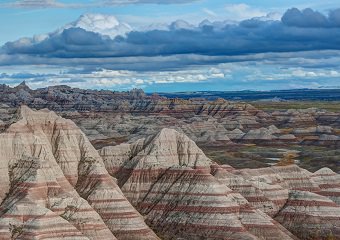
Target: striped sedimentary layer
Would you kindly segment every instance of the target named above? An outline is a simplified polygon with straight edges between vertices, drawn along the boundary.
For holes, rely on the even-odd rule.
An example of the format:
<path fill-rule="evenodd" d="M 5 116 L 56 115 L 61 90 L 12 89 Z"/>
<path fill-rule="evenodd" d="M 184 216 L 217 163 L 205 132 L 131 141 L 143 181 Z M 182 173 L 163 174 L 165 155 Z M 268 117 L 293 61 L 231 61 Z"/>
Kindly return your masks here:
<path fill-rule="evenodd" d="M 286 203 L 289 197 L 289 191 L 296 190 L 314 192 L 320 192 L 320 187 L 312 178 L 312 173 L 300 168 L 295 165 L 289 165 L 289 166 L 254 169 L 247 169 L 226 171 L 216 170 L 214 174 L 232 189 L 238 192 L 248 200 L 253 207 L 260 209 L 264 212 L 273 217 L 279 212 Z"/>
<path fill-rule="evenodd" d="M 104 223 L 96 211 L 70 187 L 65 178 L 56 178 L 53 170 L 47 161 L 34 157 L 29 157 L 23 156 L 10 168 L 10 188 L 8 193 L 1 205 L 0 209 L 1 213 L 0 222 L 0 239 L 51 239 L 97 239 L 101 238 L 112 239 L 116 239 Z"/>
<path fill-rule="evenodd" d="M 100 157 L 84 135 L 73 122 L 60 118 L 52 112 L 42 110 L 37 112 L 21 106 L 19 116 L 21 120 L 9 127 L 6 132 L 0 135 L 0 170 L 1 180 L 0 197 L 1 201 L 0 210 L 0 239 L 9 239 L 13 238 L 24 239 L 143 239 L 159 239 L 146 224 L 142 217 L 132 206 L 124 196 L 112 177 L 108 174 Z"/>
<path fill-rule="evenodd" d="M 164 129 L 154 136 L 139 140 L 132 144 L 123 144 L 113 147 L 106 147 L 97 152 L 84 135 L 72 122 L 61 118 L 48 110 L 33 111 L 23 106 L 18 114 L 18 121 L 5 130 L 0 136 L 0 239 L 160 239 L 284 239 L 339 239 L 339 175 L 326 168 L 312 173 L 293 165 L 281 167 L 236 170 L 226 165 L 220 166 L 213 162 L 185 135 L 170 129 Z M 158 238 L 148 225 L 158 233 Z"/>
<path fill-rule="evenodd" d="M 340 239 L 340 207 L 338 205 L 328 198 L 317 194 L 305 191 L 300 191 L 292 190 L 290 193 L 289 198 L 285 205 L 275 217 L 275 219 L 301 239 Z"/>
<path fill-rule="evenodd" d="M 123 192 L 130 201 L 145 217 L 146 221 L 159 235 L 169 239 L 183 238 L 188 239 L 293 239 L 292 235 L 278 223 L 260 210 L 254 207 L 239 193 L 229 188 L 226 183 L 211 174 L 213 166 L 217 167 L 187 136 L 170 129 L 164 129 L 159 133 L 152 137 L 140 140 L 133 144 L 125 144 L 113 147 L 105 147 L 99 151 L 110 174 L 116 177 Z M 233 168 L 224 166 L 223 170 L 227 171 Z"/>
<path fill-rule="evenodd" d="M 327 197 L 339 205 L 340 205 L 340 175 L 335 173 L 331 169 L 327 168 L 323 168 L 319 170 L 312 174 L 312 180 L 318 184 L 321 190 L 320 190 L 319 194 Z"/>
<path fill-rule="evenodd" d="M 282 207 L 288 199 L 288 190 L 277 184 L 273 184 L 273 183 L 263 178 L 259 177 L 250 177 L 246 178 L 241 175 L 236 171 L 229 169 L 224 168 L 217 165 L 211 165 L 212 173 L 218 180 L 222 182 L 231 189 L 243 196 L 250 204 L 251 206 L 264 212 L 273 217 Z"/>
<path fill-rule="evenodd" d="M 287 166 L 276 166 L 267 168 L 253 169 L 244 169 L 234 172 L 237 174 L 241 175 L 243 178 L 256 181 L 268 183 L 274 185 L 279 185 L 284 188 L 293 190 L 297 190 L 313 192 L 319 192 L 320 188 L 318 184 L 312 179 L 312 173 L 295 165 L 289 165 Z"/>
<path fill-rule="evenodd" d="M 275 204 L 278 199 L 274 199 L 269 196 L 280 198 L 283 201 L 279 201 L 278 211 L 271 213 L 263 209 L 263 211 L 271 215 L 276 221 L 280 222 L 283 226 L 300 239 L 336 239 L 340 238 L 340 211 L 339 199 L 340 185 L 340 176 L 326 167 L 314 173 L 302 169 L 295 165 L 265 168 L 259 169 L 245 169 L 231 172 L 240 176 L 249 181 L 251 181 L 257 186 L 269 197 L 267 198 Z M 254 207 L 258 202 L 246 197 L 249 195 L 239 190 Z M 272 190 L 269 188 L 264 189 L 260 186 L 268 186 L 272 186 Z M 283 189 L 288 191 L 288 195 L 285 194 L 281 195 Z"/>
<path fill-rule="evenodd" d="M 256 169 L 250 169 L 236 170 L 226 165 L 218 165 L 209 160 L 199 148 L 189 139 L 185 135 L 169 129 L 163 129 L 160 133 L 152 137 L 140 140 L 132 144 L 124 144 L 99 150 L 108 171 L 111 175 L 117 177 L 119 185 L 126 196 L 139 211 L 144 215 L 147 222 L 160 235 L 170 239 L 181 237 L 185 239 L 254 239 L 328 239 L 332 237 L 339 238 L 338 198 L 340 180 L 337 174 L 328 169 L 322 169 L 314 173 L 309 172 L 294 165 Z"/>

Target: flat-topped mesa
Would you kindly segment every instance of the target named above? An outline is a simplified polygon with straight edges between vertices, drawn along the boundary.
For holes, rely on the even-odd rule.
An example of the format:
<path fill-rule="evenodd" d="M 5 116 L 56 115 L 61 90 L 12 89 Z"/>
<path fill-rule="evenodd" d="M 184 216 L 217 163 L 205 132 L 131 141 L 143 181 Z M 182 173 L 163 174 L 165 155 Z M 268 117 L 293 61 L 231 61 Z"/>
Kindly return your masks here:
<path fill-rule="evenodd" d="M 171 129 L 164 129 L 152 137 L 138 141 L 131 145 L 124 144 L 112 147 L 105 147 L 99 151 L 109 172 L 117 178 L 122 190 L 127 197 L 145 217 L 147 223 L 161 235 L 173 239 L 177 238 L 194 239 L 206 238 L 217 239 L 256 239 L 261 236 L 267 239 L 273 239 L 274 233 L 282 239 L 292 239 L 288 231 L 280 229 L 278 224 L 265 214 L 251 207 L 245 198 L 234 192 L 221 181 L 210 174 L 211 168 L 217 167 L 196 145 L 193 141 L 181 133 Z M 226 165 L 224 170 L 229 168 Z"/>
<path fill-rule="evenodd" d="M 159 239 L 146 224 L 142 217 L 132 206 L 124 196 L 112 177 L 108 173 L 100 156 L 85 136 L 72 121 L 66 120 L 47 110 L 34 111 L 23 105 L 19 112 L 21 119 L 9 127 L 0 137 L 0 162 L 1 186 L 0 197 L 2 201 L 0 208 L 4 209 L 0 226 L 0 232 L 8 233 L 11 223 L 18 225 L 17 216 L 21 216 L 29 222 L 31 218 L 44 219 L 45 214 L 52 221 L 41 229 L 42 233 L 52 226 L 53 222 L 62 221 L 61 228 L 66 224 L 70 229 L 70 239 L 89 239 L 116 239 L 115 236 L 119 239 Z M 61 233 L 57 235 L 47 235 L 56 239 L 63 234 L 63 230 L 55 229 Z M 33 232 L 36 228 L 32 225 L 31 234 L 39 236 L 39 231 Z M 30 215 L 35 209 L 39 210 L 37 214 Z M 29 178 L 25 177 L 30 172 Z M 20 208 L 21 203 L 25 206 Z M 30 204 L 26 204 L 29 200 Z"/>

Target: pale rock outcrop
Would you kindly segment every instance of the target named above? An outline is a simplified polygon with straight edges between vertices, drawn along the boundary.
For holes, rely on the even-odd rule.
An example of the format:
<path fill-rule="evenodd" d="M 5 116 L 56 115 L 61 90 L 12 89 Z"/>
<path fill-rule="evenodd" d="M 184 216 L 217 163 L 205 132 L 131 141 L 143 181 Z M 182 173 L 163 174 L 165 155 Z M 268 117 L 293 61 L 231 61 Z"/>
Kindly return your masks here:
<path fill-rule="evenodd" d="M 268 129 L 263 127 L 263 128 L 256 129 L 248 131 L 242 138 L 244 140 L 271 140 L 276 139 L 276 136 L 273 135 L 272 131 Z"/>
<path fill-rule="evenodd" d="M 265 182 L 261 184 L 246 180 L 239 176 L 232 173 L 234 170 L 216 165 L 212 165 L 212 174 L 220 181 L 233 190 L 233 191 L 230 195 L 240 206 L 240 215 L 242 224 L 252 233 L 260 238 L 267 239 L 285 239 L 290 238 L 295 239 L 295 236 L 274 221 L 269 215 L 274 216 L 279 211 L 286 201 L 288 197 L 288 190 L 283 189 L 279 186 L 273 186 L 268 184 L 264 187 Z"/>
<path fill-rule="evenodd" d="M 301 190 L 305 191 L 316 192 L 320 191 L 319 185 L 313 181 L 312 177 L 312 173 L 295 165 L 289 165 L 287 166 L 276 166 L 268 168 L 252 169 L 244 169 L 237 171 L 240 174 L 247 179 L 251 179 L 255 177 L 260 178 L 264 180 L 268 183 L 278 185 L 286 189 L 295 190 Z"/>
<path fill-rule="evenodd" d="M 295 140 L 296 138 L 296 136 L 292 134 L 283 134 L 285 135 L 280 135 L 278 138 L 278 139 L 283 140 Z"/>
<path fill-rule="evenodd" d="M 328 197 L 340 206 L 340 175 L 335 173 L 331 169 L 327 168 L 323 168 L 319 170 L 312 174 L 312 178 L 314 182 L 316 182 L 319 186 L 321 190 L 318 194 Z"/>
<path fill-rule="evenodd" d="M 244 132 L 241 130 L 237 128 L 233 130 L 228 132 L 227 135 L 231 140 L 236 140 L 240 139 L 244 136 Z"/>
<path fill-rule="evenodd" d="M 333 132 L 333 128 L 329 126 L 317 126 L 313 127 L 303 128 L 298 128 L 294 130 L 293 129 L 293 133 L 300 134 L 310 134 L 314 133 L 321 134 L 332 134 Z"/>
<path fill-rule="evenodd" d="M 335 135 L 322 134 L 319 138 L 320 141 L 340 141 L 340 137 Z"/>
<path fill-rule="evenodd" d="M 275 125 L 270 125 L 267 129 L 273 134 L 280 134 L 281 132 L 280 128 L 279 130 Z"/>
<path fill-rule="evenodd" d="M 292 134 L 282 134 L 282 131 L 279 129 L 274 125 L 270 125 L 270 126 L 266 128 L 264 127 L 256 129 L 252 129 L 250 130 L 241 137 L 237 138 L 240 139 L 248 141 L 263 141 L 278 140 L 291 141 L 296 140 L 296 137 Z"/>
<path fill-rule="evenodd" d="M 116 239 L 115 236 L 121 239 L 159 239 L 145 223 L 141 215 L 131 206 L 107 171 L 99 155 L 84 135 L 72 121 L 63 119 L 52 112 L 46 110 L 34 111 L 22 105 L 19 114 L 20 120 L 8 128 L 0 137 L 1 180 L 0 231 L 5 239 L 14 234 L 19 234 L 22 239 L 42 238 L 67 239 Z"/>
<path fill-rule="evenodd" d="M 340 184 L 339 175 L 326 168 L 321 169 L 313 174 L 295 165 L 276 167 L 257 169 L 247 169 L 231 172 L 242 175 L 245 179 L 250 180 L 258 178 L 273 186 L 277 185 L 284 189 L 289 191 L 289 196 L 286 201 L 282 201 L 279 211 L 274 214 L 274 219 L 281 223 L 287 229 L 301 239 L 320 239 L 339 238 L 339 230 L 340 221 L 339 188 Z M 273 196 L 279 196 L 279 194 L 273 194 Z"/>
<path fill-rule="evenodd" d="M 290 191 L 290 195 L 286 204 L 276 216 L 275 219 L 301 239 L 340 239 L 340 206 L 336 204 L 328 198 L 317 194 L 305 191 Z"/>
<path fill-rule="evenodd" d="M 188 239 L 255 239 L 259 238 L 272 239 L 292 239 L 291 234 L 267 215 L 251 206 L 246 199 L 239 193 L 232 191 L 222 179 L 214 177 L 210 173 L 213 162 L 204 155 L 194 142 L 184 135 L 172 129 L 163 129 L 160 133 L 147 139 L 143 139 L 131 145 L 124 144 L 112 147 L 105 147 L 99 151 L 110 173 L 117 178 L 122 190 L 127 197 L 145 217 L 147 223 L 162 235 L 166 234 L 169 239 L 183 238 Z M 228 167 L 224 166 L 223 171 L 227 171 Z"/>
<path fill-rule="evenodd" d="M 201 109 L 195 109 L 196 114 L 206 114 L 206 121 L 200 122 L 198 118 L 182 130 L 176 126 L 177 121 L 172 117 L 162 117 L 164 125 L 171 125 L 180 131 L 172 129 L 149 129 L 139 125 L 139 131 L 154 135 L 133 142 L 102 148 L 97 152 L 85 136 L 72 121 L 66 120 L 47 110 L 33 111 L 23 105 L 15 116 L 8 119 L 6 110 L 3 114 L 6 127 L 0 137 L 0 239 L 101 239 L 143 240 L 170 239 L 237 239 L 246 240 L 265 239 L 269 240 L 302 239 L 340 239 L 339 197 L 340 181 L 339 175 L 327 168 L 312 173 L 295 165 L 281 166 L 266 168 L 237 170 L 228 165 L 219 165 L 210 160 L 196 144 L 183 133 L 189 132 L 200 139 L 200 134 L 208 125 L 208 140 L 228 141 L 228 134 L 244 134 L 233 127 L 234 131 L 227 131 L 228 122 L 244 118 L 245 129 L 264 115 L 247 105 L 232 106 L 226 101 L 219 100 Z M 112 124 L 105 120 L 92 119 L 83 124 L 95 125 L 98 133 L 104 134 L 108 130 L 112 135 L 122 136 Z M 131 123 L 129 117 L 116 116 L 124 125 L 121 132 L 137 131 Z M 271 125 L 266 130 L 272 137 L 285 138 L 282 131 Z M 68 99 L 68 94 L 50 89 L 50 93 L 53 97 Z M 127 94 L 133 99 L 146 97 L 137 92 Z M 34 95 L 33 91 L 21 85 L 18 89 Z M 172 102 L 171 108 L 175 109 L 182 103 L 178 100 Z M 157 111 L 169 111 L 158 104 Z M 316 111 L 307 111 L 302 114 L 316 114 Z M 147 122 L 151 119 L 135 117 Z M 234 113 L 236 117 L 231 117 L 228 113 Z M 198 130 L 193 126 L 202 126 Z M 192 112 L 192 105 L 187 108 Z M 153 228 L 159 236 L 154 235 Z M 131 106 L 127 103 L 123 108 Z"/>

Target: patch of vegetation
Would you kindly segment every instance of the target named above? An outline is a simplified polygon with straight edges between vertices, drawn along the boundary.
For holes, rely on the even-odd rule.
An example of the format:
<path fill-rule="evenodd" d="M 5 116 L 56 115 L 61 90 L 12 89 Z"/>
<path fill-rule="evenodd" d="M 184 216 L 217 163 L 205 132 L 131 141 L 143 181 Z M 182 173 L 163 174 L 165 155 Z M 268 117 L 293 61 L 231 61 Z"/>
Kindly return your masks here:
<path fill-rule="evenodd" d="M 295 153 L 290 152 L 285 154 L 284 155 L 281 159 L 280 159 L 276 165 L 279 166 L 284 166 L 291 165 L 295 163 L 295 161 L 294 161 L 296 157 L 297 157 L 299 156 Z"/>
<path fill-rule="evenodd" d="M 283 110 L 294 109 L 305 109 L 312 108 L 323 109 L 332 112 L 340 112 L 340 101 L 297 101 L 275 102 L 268 102 L 254 101 L 256 102 L 251 102 L 252 105 L 259 109 L 267 111 Z"/>
<path fill-rule="evenodd" d="M 21 225 L 9 224 L 9 229 L 11 234 L 11 238 L 12 240 L 17 239 L 22 235 L 23 231 L 23 225 Z"/>
<path fill-rule="evenodd" d="M 79 208 L 75 206 L 71 205 L 68 205 L 65 209 L 64 213 L 60 215 L 63 218 L 68 221 L 72 220 L 72 218 L 79 210 Z"/>

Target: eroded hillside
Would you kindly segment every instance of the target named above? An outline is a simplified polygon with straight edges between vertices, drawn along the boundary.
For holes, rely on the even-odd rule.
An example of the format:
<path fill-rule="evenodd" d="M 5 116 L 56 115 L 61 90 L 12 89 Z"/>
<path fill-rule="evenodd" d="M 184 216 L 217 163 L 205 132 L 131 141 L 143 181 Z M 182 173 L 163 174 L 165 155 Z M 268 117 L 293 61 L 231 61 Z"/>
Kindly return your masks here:
<path fill-rule="evenodd" d="M 184 134 L 173 129 L 164 128 L 156 134 L 130 143 L 104 147 L 97 152 L 85 135 L 72 121 L 64 119 L 47 110 L 34 111 L 23 105 L 16 113 L 15 121 L 0 135 L 1 183 L 0 227 L 1 239 L 211 239 L 340 239 L 340 208 L 339 204 L 340 176 L 327 168 L 312 173 L 293 164 L 256 169 L 243 169 L 237 170 L 227 165 L 220 165 L 208 158 L 195 142 Z"/>

